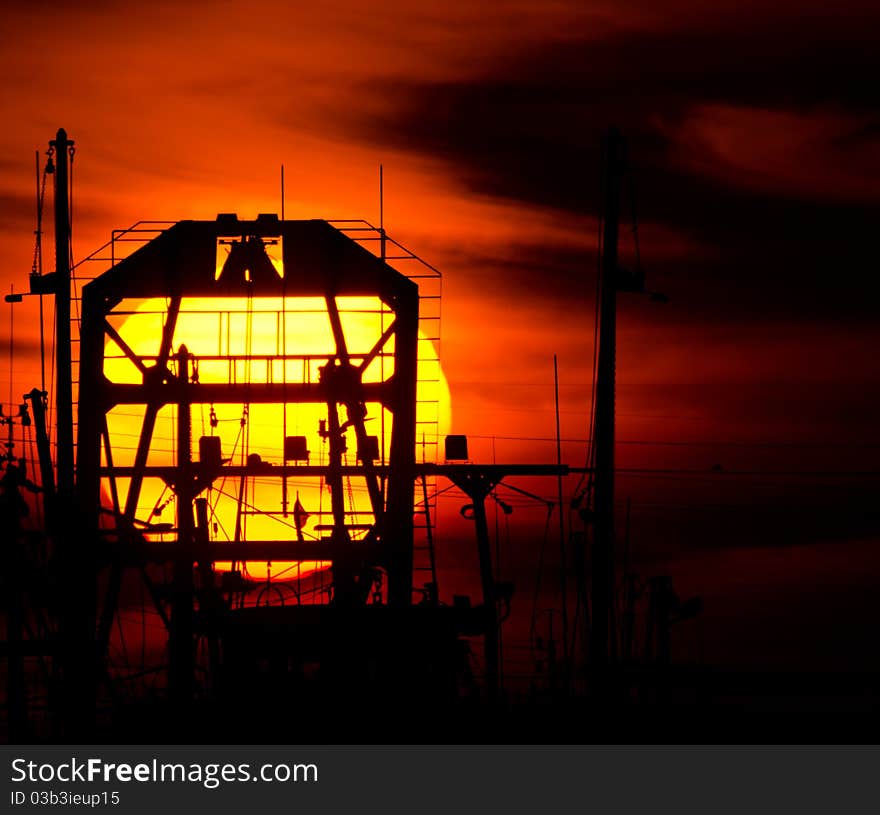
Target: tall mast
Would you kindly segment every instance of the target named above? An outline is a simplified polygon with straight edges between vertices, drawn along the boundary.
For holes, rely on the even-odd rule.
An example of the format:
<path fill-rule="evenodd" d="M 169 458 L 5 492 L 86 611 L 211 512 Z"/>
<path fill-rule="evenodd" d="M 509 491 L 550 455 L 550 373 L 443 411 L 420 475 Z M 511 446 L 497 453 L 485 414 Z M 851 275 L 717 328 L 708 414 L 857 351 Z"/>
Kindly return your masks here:
<path fill-rule="evenodd" d="M 73 143 L 61 127 L 50 144 L 55 153 L 55 274 L 50 286 L 55 295 L 56 313 L 55 353 L 56 357 L 56 396 L 57 482 L 54 517 L 51 527 L 58 567 L 64 576 L 61 587 L 61 606 L 64 610 L 59 622 L 60 656 L 63 680 L 60 693 L 64 736 L 67 740 L 87 741 L 94 725 L 96 684 L 95 657 L 94 541 L 77 539 L 79 508 L 75 499 L 72 374 L 69 162 Z"/>
<path fill-rule="evenodd" d="M 600 273 L 599 348 L 597 370 L 595 424 L 595 455 L 594 540 L 592 554 L 592 624 L 590 640 L 590 661 L 599 694 L 606 685 L 607 669 L 611 656 L 611 637 L 614 576 L 614 466 L 616 371 L 616 309 L 618 281 L 618 237 L 621 176 L 624 171 L 624 143 L 618 131 L 612 127 L 606 138 L 604 156 L 604 219 L 603 250 Z"/>
<path fill-rule="evenodd" d="M 69 151 L 75 143 L 68 139 L 65 129 L 59 128 L 56 139 L 49 142 L 54 149 L 56 162 L 54 207 L 55 217 L 55 275 L 54 288 L 56 296 L 56 406 L 57 436 L 57 482 L 59 501 L 62 513 L 70 510 L 74 488 L 73 418 L 71 332 L 70 214 L 69 209 Z"/>

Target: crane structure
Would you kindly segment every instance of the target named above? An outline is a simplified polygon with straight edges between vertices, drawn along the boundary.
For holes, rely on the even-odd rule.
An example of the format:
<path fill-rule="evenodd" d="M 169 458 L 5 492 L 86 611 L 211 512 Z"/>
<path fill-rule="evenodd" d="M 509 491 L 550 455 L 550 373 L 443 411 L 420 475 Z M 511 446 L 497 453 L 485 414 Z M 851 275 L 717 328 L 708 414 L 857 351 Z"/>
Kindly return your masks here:
<path fill-rule="evenodd" d="M 283 625 L 299 631 L 301 617 L 326 616 L 315 654 L 298 654 L 300 660 L 323 658 L 322 647 L 340 653 L 333 631 L 351 647 L 352 611 L 373 603 L 397 610 L 413 606 L 413 544 L 419 308 L 419 286 L 325 221 L 280 221 L 272 215 L 245 222 L 227 214 L 212 222 L 179 222 L 83 287 L 76 498 L 87 529 L 83 541 L 98 541 L 109 577 L 96 624 L 99 654 L 106 651 L 126 568 L 162 563 L 172 572 L 161 603 L 168 624 L 169 692 L 182 705 L 194 696 L 198 639 L 207 638 L 214 671 L 232 663 L 228 655 L 259 640 L 254 626 L 237 642 L 242 618 L 280 614 L 268 601 L 263 609 L 233 608 L 232 589 L 252 561 L 298 565 L 300 590 L 302 564 L 313 564 L 312 575 L 329 566 L 330 581 L 324 597 L 316 593 L 281 610 Z M 240 426 L 255 425 L 263 408 L 266 425 L 283 413 L 261 453 L 249 452 L 240 463 L 222 458 L 220 436 L 201 436 L 197 457 L 192 444 L 193 415 L 209 409 L 212 417 L 229 405 L 246 406 Z M 294 519 L 281 527 L 287 534 L 257 539 L 247 535 L 246 520 L 261 512 L 254 504 L 273 501 L 280 494 L 276 515 Z M 298 499 L 290 510 L 289 482 L 322 498 L 329 493 L 329 510 L 306 532 L 308 512 Z M 322 351 L 297 352 L 286 335 L 297 336 L 299 321 L 327 328 L 328 346 Z M 312 407 L 304 412 L 317 420 L 307 433 L 283 435 L 290 407 Z M 359 313 L 371 310 L 376 328 L 364 346 L 364 333 L 352 336 L 347 302 Z M 156 489 L 172 495 L 177 515 L 171 524 L 156 523 Z M 222 482 L 238 481 L 233 519 L 221 517 Z M 157 426 L 173 422 L 173 456 L 156 454 Z M 156 336 L 145 337 L 136 308 L 146 301 L 164 305 L 148 316 Z M 137 414 L 136 446 L 126 449 L 119 416 Z M 137 374 L 113 377 L 120 367 L 106 364 L 109 348 Z M 252 347 L 265 339 L 270 312 L 273 347 L 260 354 Z M 215 540 L 217 524 L 236 530 L 224 540 Z M 321 446 L 320 463 L 311 463 L 309 446 Z M 208 313 L 217 329 L 209 336 L 203 326 Z M 255 481 L 263 494 L 249 503 Z M 406 653 L 405 642 L 393 646 Z"/>

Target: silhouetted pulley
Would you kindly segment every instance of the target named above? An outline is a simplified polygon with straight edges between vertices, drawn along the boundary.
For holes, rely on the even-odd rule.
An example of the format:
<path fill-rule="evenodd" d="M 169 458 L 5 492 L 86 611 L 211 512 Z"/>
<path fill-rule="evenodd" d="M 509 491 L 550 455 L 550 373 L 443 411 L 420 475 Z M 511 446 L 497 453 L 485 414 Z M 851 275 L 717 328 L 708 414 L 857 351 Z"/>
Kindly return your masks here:
<path fill-rule="evenodd" d="M 311 453 L 308 449 L 306 436 L 286 436 L 284 440 L 284 457 L 285 461 L 308 461 Z"/>
<path fill-rule="evenodd" d="M 199 440 L 199 458 L 202 465 L 213 468 L 220 467 L 222 463 L 221 440 L 219 436 L 202 436 Z"/>

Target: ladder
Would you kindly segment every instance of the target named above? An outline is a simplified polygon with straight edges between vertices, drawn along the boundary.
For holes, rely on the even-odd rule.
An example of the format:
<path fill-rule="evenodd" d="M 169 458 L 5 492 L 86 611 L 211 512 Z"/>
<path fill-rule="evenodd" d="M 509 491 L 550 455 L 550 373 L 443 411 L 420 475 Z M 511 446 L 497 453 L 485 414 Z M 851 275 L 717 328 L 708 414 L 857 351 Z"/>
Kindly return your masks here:
<path fill-rule="evenodd" d="M 380 229 L 365 220 L 329 221 L 336 228 L 387 262 L 419 286 L 419 320 L 416 416 L 416 458 L 423 463 L 437 463 L 440 459 L 440 442 L 439 433 L 440 411 L 439 389 L 441 384 L 440 335 L 442 292 L 442 275 L 438 270 Z M 437 602 L 437 577 L 435 547 L 437 476 L 420 476 L 416 483 L 413 512 L 413 566 L 414 590 L 423 592 L 426 602 Z"/>

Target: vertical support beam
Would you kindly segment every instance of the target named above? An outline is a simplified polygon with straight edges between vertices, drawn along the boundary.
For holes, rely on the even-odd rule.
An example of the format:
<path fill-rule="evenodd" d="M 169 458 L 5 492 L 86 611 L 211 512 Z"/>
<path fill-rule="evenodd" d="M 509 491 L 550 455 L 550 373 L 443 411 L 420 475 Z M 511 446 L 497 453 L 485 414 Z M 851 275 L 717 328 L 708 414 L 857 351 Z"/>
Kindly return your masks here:
<path fill-rule="evenodd" d="M 173 338 L 181 305 L 181 295 L 172 296 L 166 320 L 163 326 L 163 332 L 156 364 L 148 376 L 144 376 L 144 384 L 147 395 L 147 403 L 134 463 L 134 473 L 129 485 L 124 513 L 126 521 L 130 524 L 134 518 L 143 481 L 143 469 L 146 465 L 155 424 L 161 403 L 156 392 L 168 376 L 167 366 L 171 351 Z"/>
<path fill-rule="evenodd" d="M 485 499 L 501 478 L 495 479 L 466 468 L 447 473 L 450 480 L 472 500 L 472 516 L 464 515 L 474 520 L 477 543 L 478 558 L 485 614 L 484 625 L 484 655 L 486 670 L 486 686 L 488 695 L 491 700 L 497 699 L 500 691 L 500 640 L 498 610 L 498 595 L 492 560 L 491 545 L 485 506 Z"/>
<path fill-rule="evenodd" d="M 184 709 L 191 703 L 194 690 L 195 653 L 193 596 L 194 592 L 193 557 L 195 535 L 193 515 L 194 485 L 192 459 L 191 405 L 189 398 L 189 378 L 190 356 L 186 346 L 181 346 L 177 355 L 178 368 L 177 465 L 176 484 L 178 523 L 178 550 L 174 559 L 171 625 L 169 640 L 169 688 L 173 703 Z"/>
<path fill-rule="evenodd" d="M 607 687 L 611 632 L 614 579 L 614 465 L 616 380 L 616 305 L 618 265 L 619 186 L 623 168 L 623 143 L 618 130 L 610 129 L 605 144 L 604 181 L 604 219 L 603 252 L 601 266 L 599 345 L 597 373 L 595 427 L 595 536 L 592 554 L 592 623 L 589 652 L 594 689 L 601 696 Z"/>
<path fill-rule="evenodd" d="M 100 503 L 100 472 L 102 435 L 106 412 L 103 384 L 104 326 L 107 307 L 103 297 L 95 291 L 93 286 L 87 285 L 83 288 L 80 359 L 80 390 L 78 423 L 76 491 L 78 504 L 83 512 L 84 522 L 90 534 L 97 534 Z"/>
<path fill-rule="evenodd" d="M 413 570 L 416 424 L 419 302 L 417 287 L 414 283 L 408 292 L 398 294 L 394 302 L 389 302 L 394 311 L 397 326 L 395 344 L 394 374 L 389 381 L 389 405 L 393 416 L 387 489 L 387 511 L 384 528 L 384 539 L 387 555 L 389 605 L 397 607 L 412 605 Z"/>
<path fill-rule="evenodd" d="M 499 639 L 498 604 L 491 554 L 491 547 L 485 505 L 485 497 L 489 490 L 475 489 L 470 496 L 473 500 L 473 510 L 476 532 L 482 589 L 486 614 L 484 641 L 486 676 L 486 686 L 490 700 L 496 699 L 500 690 L 500 663 L 499 659 L 500 645 Z"/>
<path fill-rule="evenodd" d="M 85 286 L 83 290 L 80 347 L 79 405 L 77 435 L 76 488 L 76 505 L 81 526 L 77 538 L 83 543 L 76 559 L 83 570 L 79 578 L 69 573 L 67 579 L 73 592 L 80 595 L 73 602 L 88 603 L 88 609 L 83 614 L 89 621 L 83 624 L 83 637 L 88 637 L 88 644 L 72 656 L 81 663 L 80 670 L 89 670 L 92 674 L 85 679 L 89 686 L 88 697 L 80 700 L 72 699 L 70 703 L 80 705 L 85 712 L 91 705 L 93 713 L 96 700 L 97 678 L 101 675 L 104 652 L 98 644 L 96 633 L 97 604 L 96 599 L 98 565 L 96 559 L 96 549 L 99 538 L 101 495 L 100 491 L 101 437 L 105 419 L 103 388 L 103 328 L 106 303 L 102 296 Z M 60 522 L 69 524 L 64 515 L 58 513 Z"/>

